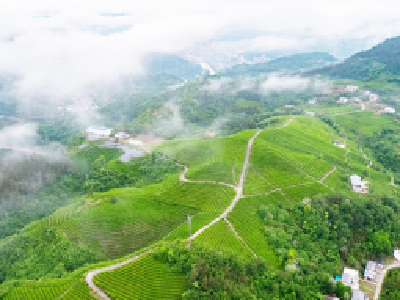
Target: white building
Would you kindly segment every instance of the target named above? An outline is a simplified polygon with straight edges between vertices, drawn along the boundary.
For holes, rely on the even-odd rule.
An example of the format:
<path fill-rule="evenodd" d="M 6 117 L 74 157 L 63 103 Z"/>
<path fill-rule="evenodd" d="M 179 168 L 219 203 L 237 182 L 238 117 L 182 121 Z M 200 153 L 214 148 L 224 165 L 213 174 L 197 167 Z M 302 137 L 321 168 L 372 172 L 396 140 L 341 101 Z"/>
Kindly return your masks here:
<path fill-rule="evenodd" d="M 103 138 L 108 138 L 110 135 L 112 131 L 113 130 L 108 128 L 102 127 L 88 127 L 86 131 L 88 135 L 91 135 Z"/>
<path fill-rule="evenodd" d="M 351 175 L 350 178 L 352 189 L 353 192 L 362 193 L 368 193 L 369 191 L 368 185 L 367 187 L 366 185 L 370 182 L 362 180 L 361 177 L 358 176 L 354 174 L 355 175 Z"/>
<path fill-rule="evenodd" d="M 119 132 L 115 134 L 115 137 L 121 139 L 125 139 L 130 137 L 130 135 L 124 132 Z"/>
<path fill-rule="evenodd" d="M 305 114 L 309 116 L 315 116 L 315 113 L 313 112 L 306 112 Z"/>
<path fill-rule="evenodd" d="M 334 143 L 334 145 L 340 147 L 341 148 L 345 148 L 345 144 L 340 142 L 341 141 L 335 140 Z"/>
<path fill-rule="evenodd" d="M 346 92 L 347 91 L 354 92 L 360 88 L 357 86 L 349 85 L 345 87 Z"/>
<path fill-rule="evenodd" d="M 396 247 L 396 250 L 394 252 L 394 256 L 400 263 L 400 249 L 399 251 Z"/>
<path fill-rule="evenodd" d="M 391 107 L 385 107 L 385 112 L 388 113 L 395 113 L 395 109 Z"/>
<path fill-rule="evenodd" d="M 363 94 L 364 96 L 368 96 L 372 93 L 369 91 L 364 91 Z"/>
<path fill-rule="evenodd" d="M 378 100 L 379 99 L 379 95 L 378 94 L 370 93 L 369 96 L 369 101 L 373 102 Z"/>
<path fill-rule="evenodd" d="M 364 275 L 364 279 L 367 280 L 373 280 L 375 279 L 377 266 L 376 262 L 372 261 L 368 261 L 366 266 L 365 268 Z"/>
<path fill-rule="evenodd" d="M 336 102 L 339 103 L 347 103 L 348 101 L 349 100 L 345 97 L 340 97 L 338 101 Z"/>
<path fill-rule="evenodd" d="M 352 291 L 351 300 L 363 300 L 368 299 L 365 297 L 365 293 L 363 292 L 358 289 L 352 289 Z"/>
<path fill-rule="evenodd" d="M 359 277 L 358 270 L 347 268 L 345 266 L 342 276 L 342 283 L 347 286 L 349 286 L 353 291 L 353 289 L 358 290 L 359 288 Z"/>
<path fill-rule="evenodd" d="M 317 104 L 317 100 L 313 99 L 310 99 L 308 102 L 308 104 L 315 105 Z"/>
<path fill-rule="evenodd" d="M 136 140 L 130 139 L 129 142 L 131 145 L 138 146 L 143 146 L 143 142 L 139 140 Z"/>

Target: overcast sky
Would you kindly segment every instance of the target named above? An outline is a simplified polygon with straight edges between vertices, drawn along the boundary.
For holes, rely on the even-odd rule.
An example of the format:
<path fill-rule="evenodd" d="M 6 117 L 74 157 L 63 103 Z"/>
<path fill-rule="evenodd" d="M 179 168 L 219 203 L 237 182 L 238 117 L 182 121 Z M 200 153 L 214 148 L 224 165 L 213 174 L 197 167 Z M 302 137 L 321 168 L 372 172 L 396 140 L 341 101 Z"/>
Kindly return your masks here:
<path fill-rule="evenodd" d="M 367 49 L 389 37 L 400 35 L 400 19 L 396 19 L 400 6 L 394 1 L 251 1 L 220 1 L 216 0 L 186 1 L 170 0 L 166 1 L 78 0 L 59 1 L 29 0 L 0 0 L 0 72 L 19 74 L 23 78 L 19 85 L 20 93 L 45 92 L 49 95 L 66 96 L 93 83 L 117 81 L 120 75 L 141 73 L 140 57 L 148 52 L 182 53 L 188 49 L 192 51 L 199 49 L 221 53 L 282 50 L 289 51 L 327 51 L 339 57 L 348 56 L 357 51 Z"/>

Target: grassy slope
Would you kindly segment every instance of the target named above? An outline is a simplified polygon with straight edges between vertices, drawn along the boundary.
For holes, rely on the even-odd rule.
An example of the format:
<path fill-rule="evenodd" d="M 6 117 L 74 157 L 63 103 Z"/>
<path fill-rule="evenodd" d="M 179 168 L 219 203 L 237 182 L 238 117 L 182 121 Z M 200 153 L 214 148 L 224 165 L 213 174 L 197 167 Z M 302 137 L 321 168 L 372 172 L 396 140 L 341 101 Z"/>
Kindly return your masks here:
<path fill-rule="evenodd" d="M 199 180 L 211 180 L 220 181 L 231 184 L 237 184 L 240 176 L 245 155 L 247 144 L 249 140 L 258 130 L 246 130 L 237 134 L 223 137 L 217 137 L 209 139 L 200 140 L 190 139 L 180 139 L 167 141 L 155 151 L 162 151 L 183 164 L 189 166 L 189 170 L 186 175 L 187 179 Z M 279 120 L 270 127 L 275 128 L 285 123 L 291 116 L 281 116 L 270 118 Z M 268 126 L 267 120 L 264 125 Z"/>
<path fill-rule="evenodd" d="M 304 105 L 300 107 L 305 111 L 310 112 L 314 112 L 317 114 L 331 115 L 332 114 L 349 112 L 356 111 L 361 109 L 360 105 L 352 104 L 342 104 L 332 105 L 326 104 L 323 104 L 319 105 Z"/>
<path fill-rule="evenodd" d="M 333 118 L 338 124 L 346 129 L 346 134 L 351 134 L 351 132 L 355 132 L 365 136 L 374 134 L 380 131 L 383 127 L 388 128 L 394 128 L 398 127 L 394 120 L 390 116 L 386 115 L 375 115 L 371 112 L 366 111 L 355 114 L 340 115 Z"/>
<path fill-rule="evenodd" d="M 196 214 L 191 221 L 191 232 L 192 234 L 202 227 L 206 225 L 219 216 L 219 214 L 211 213 L 201 212 L 197 214 Z M 178 239 L 184 239 L 188 238 L 189 234 L 189 228 L 188 223 L 186 220 L 167 236 L 162 240 L 168 241 L 172 241 Z"/>
<path fill-rule="evenodd" d="M 221 220 L 206 230 L 200 235 L 195 239 L 202 243 L 206 247 L 208 247 L 214 250 L 220 250 L 235 253 L 240 256 L 244 258 L 250 258 L 254 257 L 247 247 L 236 237 L 229 226 L 224 220 Z"/>
<path fill-rule="evenodd" d="M 141 248 L 156 240 L 160 239 L 183 222 L 188 214 L 194 214 L 200 211 L 211 213 L 221 213 L 230 202 L 234 195 L 231 189 L 223 186 L 177 182 L 175 177 L 175 182 L 147 187 L 143 189 L 117 189 L 101 194 L 95 194 L 93 198 L 62 209 L 43 221 L 42 227 L 58 226 L 68 238 L 77 243 L 86 245 L 97 252 L 100 260 L 117 257 Z M 118 202 L 114 204 L 109 203 L 111 197 L 117 197 Z"/>
<path fill-rule="evenodd" d="M 247 244 L 256 254 L 256 255 L 265 259 L 271 267 L 277 267 L 280 262 L 278 262 L 274 252 L 269 247 L 264 235 L 263 230 L 264 226 L 257 214 L 257 210 L 263 205 L 267 203 L 272 203 L 279 204 L 277 203 L 288 204 L 288 201 L 279 193 L 273 193 L 266 196 L 256 196 L 243 198 L 238 202 L 233 211 L 229 214 L 227 219 L 231 222 L 237 232 Z"/>
<path fill-rule="evenodd" d="M 266 192 L 275 188 L 260 177 L 260 173 L 275 185 L 287 186 L 291 184 L 309 182 L 309 185 L 283 188 L 282 193 L 272 193 L 266 196 L 254 196 L 241 199 L 228 217 L 238 233 L 257 255 L 266 259 L 271 266 L 278 267 L 280 263 L 274 253 L 269 247 L 263 232 L 264 227 L 257 214 L 257 209 L 263 205 L 290 204 L 316 194 L 330 192 L 319 183 L 312 184 L 335 165 L 339 168 L 323 181 L 336 191 L 349 193 L 349 185 L 340 179 L 341 174 L 366 171 L 366 161 L 355 143 L 348 140 L 346 144 L 350 150 L 350 167 L 344 162 L 345 150 L 333 146 L 332 141 L 338 137 L 327 125 L 315 118 L 299 116 L 286 128 L 266 130 L 260 134 L 254 143 L 245 185 L 245 192 Z M 29 226 L 26 231 L 32 234 L 39 228 L 57 226 L 70 238 L 93 247 L 103 254 L 109 249 L 120 250 L 131 244 L 124 244 L 136 234 L 140 237 L 140 227 L 148 228 L 142 232 L 161 231 L 158 236 L 148 240 L 142 236 L 145 245 L 166 234 L 172 228 L 178 226 L 165 240 L 187 237 L 186 213 L 197 214 L 192 223 L 192 232 L 206 224 L 226 208 L 232 199 L 234 194 L 231 188 L 216 185 L 193 183 L 179 183 L 176 176 L 171 176 L 169 180 L 161 184 L 139 189 L 131 188 L 117 189 L 101 194 L 95 194 L 90 201 L 79 200 L 74 204 L 58 211 L 50 217 Z M 200 147 L 191 147 L 198 142 L 192 141 L 171 141 L 163 148 L 170 151 L 170 155 L 182 155 L 183 159 L 179 160 L 198 170 L 191 175 L 199 179 L 228 181 L 229 173 L 233 182 L 232 165 L 238 178 L 247 142 L 256 131 L 246 131 L 237 135 L 226 138 L 200 141 Z M 226 223 L 220 222 L 199 236 L 200 240 L 225 250 L 234 249 L 244 250 L 232 236 L 217 235 L 216 231 L 226 232 Z M 376 185 L 377 193 L 387 187 L 386 177 L 383 173 L 370 169 L 371 187 Z M 69 294 L 76 295 L 87 288 L 84 282 L 75 280 L 69 283 Z M 364 123 L 366 127 L 378 127 L 388 120 L 374 119 L 378 124 Z M 142 266 L 144 273 L 152 274 L 152 263 Z M 115 195 L 118 199 L 118 204 L 110 205 L 109 199 Z M 152 288 L 149 286 L 141 290 L 147 295 L 151 295 Z M 164 216 L 157 205 L 164 205 L 162 211 L 168 211 Z M 240 146 L 234 151 L 236 137 Z M 123 254 L 138 248 L 134 246 L 130 250 L 119 252 Z M 116 241 L 119 246 L 106 248 Z M 239 153 L 240 159 L 236 159 L 232 153 Z M 203 153 L 214 153 L 211 159 Z M 216 166 L 206 170 L 207 164 Z M 127 235 L 113 234 L 122 231 Z M 218 163 L 225 167 L 220 169 Z M 145 213 L 137 212 L 138 208 Z M 161 271 L 157 276 L 163 276 Z M 188 153 L 189 148 L 194 152 Z M 132 219 L 140 221 L 135 223 Z M 216 175 L 222 169 L 220 175 Z M 168 226 L 162 223 L 167 222 Z"/>
<path fill-rule="evenodd" d="M 109 295 L 114 299 L 180 299 L 182 294 L 187 288 L 187 280 L 185 274 L 171 273 L 166 265 L 160 262 L 155 261 L 151 254 L 149 254 L 132 263 L 123 266 L 115 270 L 98 274 L 94 278 L 94 282 L 100 287 Z"/>
<path fill-rule="evenodd" d="M 344 164 L 344 150 L 334 146 L 333 141 L 336 137 L 329 127 L 317 119 L 310 117 L 298 116 L 291 122 L 289 126 L 279 129 L 264 130 L 254 142 L 250 160 L 250 166 L 244 188 L 244 194 L 250 194 L 267 192 L 275 187 L 283 188 L 288 186 L 314 182 L 322 177 L 336 165 Z"/>
<path fill-rule="evenodd" d="M 188 165 L 190 168 L 186 176 L 189 179 L 221 181 L 232 184 L 236 184 L 240 175 L 241 170 L 245 154 L 247 143 L 250 137 L 254 135 L 257 130 L 249 130 L 232 136 L 209 139 L 201 140 L 184 140 L 168 141 L 164 143 L 160 150 L 182 163 Z"/>

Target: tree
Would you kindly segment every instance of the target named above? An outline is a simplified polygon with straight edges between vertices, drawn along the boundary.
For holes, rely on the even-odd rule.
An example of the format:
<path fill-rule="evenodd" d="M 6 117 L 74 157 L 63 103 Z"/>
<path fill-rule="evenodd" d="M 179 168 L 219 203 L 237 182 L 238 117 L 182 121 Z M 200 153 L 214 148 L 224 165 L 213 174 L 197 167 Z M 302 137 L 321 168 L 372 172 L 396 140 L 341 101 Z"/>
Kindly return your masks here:
<path fill-rule="evenodd" d="M 388 254 L 391 250 L 391 243 L 389 238 L 389 234 L 387 232 L 379 231 L 377 232 L 376 232 L 372 235 L 371 240 L 373 244 L 375 252 L 378 255 L 383 255 Z"/>

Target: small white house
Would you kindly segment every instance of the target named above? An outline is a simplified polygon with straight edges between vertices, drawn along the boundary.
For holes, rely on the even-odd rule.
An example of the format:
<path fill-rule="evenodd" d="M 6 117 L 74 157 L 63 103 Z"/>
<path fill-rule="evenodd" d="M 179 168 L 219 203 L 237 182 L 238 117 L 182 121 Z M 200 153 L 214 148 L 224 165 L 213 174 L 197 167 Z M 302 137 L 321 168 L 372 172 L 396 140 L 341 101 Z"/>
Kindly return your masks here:
<path fill-rule="evenodd" d="M 143 146 L 143 142 L 139 140 L 136 140 L 130 139 L 129 142 L 131 145 L 138 146 Z"/>
<path fill-rule="evenodd" d="M 373 102 L 378 100 L 379 99 L 379 95 L 378 94 L 370 93 L 369 96 L 369 101 Z"/>
<path fill-rule="evenodd" d="M 306 112 L 305 114 L 309 116 L 313 116 L 314 118 L 315 114 L 314 112 Z"/>
<path fill-rule="evenodd" d="M 368 193 L 369 191 L 369 189 L 367 185 L 370 182 L 362 180 L 361 177 L 358 176 L 354 174 L 355 175 L 351 175 L 350 178 L 352 189 L 353 192 L 362 193 Z"/>
<path fill-rule="evenodd" d="M 385 112 L 388 113 L 395 113 L 395 109 L 391 107 L 385 107 Z"/>
<path fill-rule="evenodd" d="M 204 133 L 205 135 L 211 138 L 215 136 L 216 134 L 216 133 L 210 130 L 206 130 Z"/>
<path fill-rule="evenodd" d="M 347 103 L 348 101 L 349 100 L 345 97 L 340 97 L 338 101 L 336 102 L 339 103 Z"/>
<path fill-rule="evenodd" d="M 92 135 L 103 138 L 108 138 L 110 135 L 112 131 L 113 130 L 108 128 L 102 127 L 88 127 L 86 131 L 88 135 Z"/>
<path fill-rule="evenodd" d="M 317 104 L 317 100 L 313 99 L 310 99 L 308 102 L 308 104 L 312 105 L 316 105 Z"/>
<path fill-rule="evenodd" d="M 369 91 L 364 91 L 363 94 L 364 96 L 368 96 L 372 93 Z"/>
<path fill-rule="evenodd" d="M 354 92 L 358 90 L 359 88 L 358 86 L 350 85 L 346 86 L 345 89 L 347 91 Z"/>
<path fill-rule="evenodd" d="M 365 268 L 364 275 L 364 279 L 367 280 L 373 280 L 375 279 L 377 266 L 376 262 L 372 261 L 368 261 L 366 266 Z"/>
<path fill-rule="evenodd" d="M 397 259 L 400 263 L 400 249 L 399 251 L 397 247 L 394 251 L 394 255 L 395 259 Z"/>
<path fill-rule="evenodd" d="M 352 291 L 351 300 L 362 300 L 369 299 L 365 297 L 365 293 L 361 291 L 358 289 L 352 289 Z"/>
<path fill-rule="evenodd" d="M 115 137 L 121 139 L 125 139 L 130 137 L 130 135 L 124 132 L 119 132 L 115 134 Z"/>
<path fill-rule="evenodd" d="M 349 286 L 353 291 L 353 289 L 358 290 L 359 288 L 359 275 L 358 270 L 347 268 L 345 266 L 342 276 L 342 283 L 347 286 Z"/>
<path fill-rule="evenodd" d="M 334 145 L 340 147 L 341 148 L 345 148 L 345 144 L 340 142 L 341 141 L 335 140 L 334 143 Z"/>

